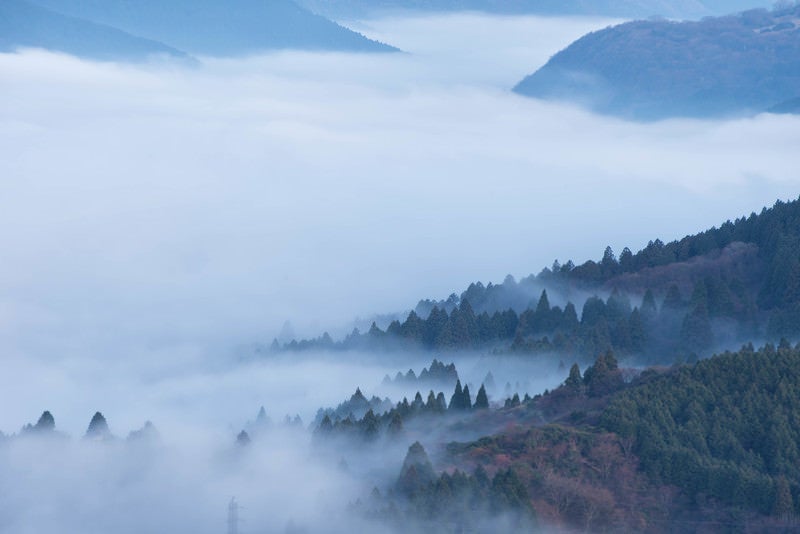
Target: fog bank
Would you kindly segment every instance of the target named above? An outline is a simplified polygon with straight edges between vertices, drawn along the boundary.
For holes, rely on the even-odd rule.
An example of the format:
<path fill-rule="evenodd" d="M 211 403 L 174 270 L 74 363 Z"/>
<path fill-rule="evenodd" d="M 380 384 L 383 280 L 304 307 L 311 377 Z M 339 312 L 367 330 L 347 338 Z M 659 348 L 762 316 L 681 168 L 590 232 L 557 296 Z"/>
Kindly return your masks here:
<path fill-rule="evenodd" d="M 751 119 L 633 124 L 510 94 L 509 86 L 579 35 L 613 20 L 516 18 L 459 15 L 367 21 L 359 28 L 369 36 L 397 44 L 409 53 L 378 56 L 282 52 L 238 60 L 206 60 L 196 69 L 162 63 L 141 67 L 92 63 L 37 51 L 0 55 L 3 98 L 0 107 L 0 193 L 6 201 L 0 215 L 0 242 L 5 254 L 0 270 L 0 347 L 6 355 L 22 358 L 96 357 L 105 360 L 137 353 L 164 353 L 165 363 L 182 350 L 231 353 L 231 346 L 271 340 L 288 318 L 298 336 L 345 332 L 353 317 L 410 309 L 420 297 L 441 298 L 475 280 L 500 282 L 506 273 L 523 276 L 558 260 L 599 258 L 605 246 L 638 248 L 657 236 L 668 241 L 797 194 L 799 119 L 765 114 Z"/>

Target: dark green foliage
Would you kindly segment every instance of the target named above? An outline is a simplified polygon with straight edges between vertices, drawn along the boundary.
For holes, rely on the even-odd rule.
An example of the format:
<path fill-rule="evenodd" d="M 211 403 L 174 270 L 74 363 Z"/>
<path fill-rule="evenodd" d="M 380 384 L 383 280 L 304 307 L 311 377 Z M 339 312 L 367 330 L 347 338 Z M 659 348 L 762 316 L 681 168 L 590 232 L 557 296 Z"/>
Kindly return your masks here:
<path fill-rule="evenodd" d="M 474 409 L 489 409 L 488 397 L 484 385 L 482 384 L 479 390 L 475 400 Z"/>
<path fill-rule="evenodd" d="M 468 410 L 472 408 L 472 402 L 468 384 L 463 389 L 462 397 L 462 401 L 463 409 Z"/>
<path fill-rule="evenodd" d="M 504 408 L 513 408 L 519 406 L 520 406 L 521 402 L 520 398 L 517 392 L 511 398 L 507 398 L 504 403 Z"/>
<path fill-rule="evenodd" d="M 621 393 L 608 407 L 602 417 L 602 426 L 625 437 L 632 437 L 643 469 L 657 479 L 680 487 L 691 496 L 706 494 L 727 503 L 746 507 L 764 513 L 786 514 L 792 496 L 800 492 L 800 350 L 784 342 L 778 348 L 768 345 L 756 352 L 749 346 L 736 353 L 728 353 L 684 367 Z"/>
<path fill-rule="evenodd" d="M 580 369 L 577 363 L 575 363 L 571 366 L 568 377 L 565 382 L 565 386 L 573 390 L 578 390 L 583 384 L 583 379 L 581 375 Z"/>
<path fill-rule="evenodd" d="M 669 311 L 677 311 L 682 309 L 685 305 L 679 289 L 674 283 L 669 288 L 662 304 L 662 309 Z"/>
<path fill-rule="evenodd" d="M 457 410 L 464 410 L 463 399 L 463 392 L 461 384 L 459 379 L 456 384 L 454 392 L 451 396 L 450 402 L 448 408 L 450 411 Z"/>
<path fill-rule="evenodd" d="M 361 430 L 365 439 L 370 440 L 377 438 L 380 430 L 380 420 L 374 413 L 372 410 L 368 410 L 361 422 Z"/>
<path fill-rule="evenodd" d="M 598 397 L 606 395 L 615 391 L 621 387 L 623 383 L 621 372 L 618 367 L 618 363 L 612 352 L 608 351 L 598 357 L 593 365 L 587 368 L 584 374 L 583 381 L 587 389 L 588 395 L 592 397 Z"/>
<path fill-rule="evenodd" d="M 535 516 L 528 491 L 515 472 L 511 470 L 499 471 L 491 480 L 484 469 L 479 468 L 472 477 L 457 470 L 452 473 L 444 473 L 437 477 L 423 446 L 416 441 L 409 449 L 395 487 L 398 493 L 406 499 L 409 518 L 414 521 L 435 522 L 441 529 L 443 525 L 459 525 L 456 530 L 464 529 L 468 521 L 480 521 L 502 515 L 509 515 L 517 528 L 530 529 L 535 525 Z"/>
<path fill-rule="evenodd" d="M 361 418 L 357 418 L 350 412 L 343 416 L 344 410 L 318 410 L 318 422 L 314 430 L 314 437 L 321 440 L 336 436 L 353 438 L 362 443 L 376 440 L 383 434 L 393 438 L 403 433 L 404 422 L 416 418 L 434 418 L 450 413 L 465 413 L 472 407 L 468 387 L 462 389 L 458 381 L 449 410 L 443 392 L 436 394 L 430 390 L 425 401 L 420 391 L 416 393 L 411 403 L 405 398 L 394 406 L 386 400 L 388 406 L 385 411 L 375 411 L 368 409 Z M 360 394 L 359 389 L 353 398 Z"/>
<path fill-rule="evenodd" d="M 684 318 L 681 329 L 681 341 L 682 345 L 687 352 L 694 350 L 705 350 L 712 346 L 713 340 L 713 335 L 708 310 L 704 301 L 700 301 Z"/>
<path fill-rule="evenodd" d="M 355 333 L 332 347 L 338 349 L 405 349 L 454 350 L 475 349 L 526 354 L 547 352 L 589 359 L 610 350 L 622 358 L 633 356 L 652 364 L 667 364 L 710 355 L 715 343 L 742 343 L 768 335 L 770 339 L 800 336 L 800 201 L 777 202 L 773 207 L 668 244 L 656 239 L 639 252 L 624 251 L 617 262 L 612 251 L 606 249 L 600 262 L 590 261 L 576 267 L 571 261 L 518 281 L 510 277 L 498 285 L 473 284 L 463 293 L 438 302 L 424 301 L 402 322 L 396 322 L 384 332 L 375 324 L 367 335 Z M 543 286 L 556 288 L 563 296 L 571 287 L 598 293 L 582 303 L 580 318 L 572 301 L 562 307 L 551 305 L 551 296 Z M 326 346 L 322 338 L 287 345 L 296 350 Z M 608 299 L 599 297 L 613 289 Z M 639 308 L 630 304 L 642 300 Z"/>
<path fill-rule="evenodd" d="M 367 412 L 371 410 L 375 413 L 382 413 L 392 408 L 393 406 L 389 399 L 381 399 L 375 396 L 369 399 L 365 397 L 358 387 L 354 394 L 346 401 L 338 405 L 336 409 L 329 408 L 325 409 L 320 408 L 317 412 L 315 419 L 315 424 L 319 425 L 327 415 L 330 420 L 340 419 L 348 417 L 359 419 L 363 417 Z"/>

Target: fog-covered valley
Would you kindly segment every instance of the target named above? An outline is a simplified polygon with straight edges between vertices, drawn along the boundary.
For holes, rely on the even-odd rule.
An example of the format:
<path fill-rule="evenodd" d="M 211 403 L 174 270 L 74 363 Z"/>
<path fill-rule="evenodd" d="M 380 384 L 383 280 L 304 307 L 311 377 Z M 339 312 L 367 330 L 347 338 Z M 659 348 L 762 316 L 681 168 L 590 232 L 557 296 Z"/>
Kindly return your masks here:
<path fill-rule="evenodd" d="M 560 387 L 577 361 L 583 373 L 597 355 L 528 355 L 479 348 L 467 351 L 271 351 L 268 345 L 329 333 L 338 340 L 384 313 L 404 319 L 421 299 L 443 299 L 477 281 L 501 283 L 509 272 L 519 279 L 554 263 L 597 258 L 605 247 L 639 249 L 656 237 L 671 241 L 797 195 L 800 125 L 798 116 L 765 114 L 724 120 L 674 119 L 642 124 L 596 115 L 573 105 L 529 99 L 510 92 L 514 84 L 580 36 L 620 21 L 606 18 L 546 18 L 454 14 L 353 21 L 352 28 L 404 51 L 396 54 L 279 51 L 236 58 L 199 57 L 196 65 L 161 58 L 142 64 L 88 61 L 39 49 L 0 54 L 0 250 L 0 431 L 0 532 L 225 532 L 230 498 L 241 504 L 239 532 L 426 531 L 392 507 L 401 502 L 405 453 L 419 440 L 438 473 L 471 469 L 488 447 L 448 449 L 449 441 L 472 443 L 479 437 L 587 415 L 592 424 L 602 395 L 584 397 L 586 406 L 539 397 L 535 406 L 526 399 Z M 484 384 L 490 407 L 478 410 L 415 405 L 415 394 L 441 393 L 451 405 L 455 381 L 395 380 L 397 373 L 418 375 L 435 358 L 454 365 L 473 402 Z M 357 389 L 398 409 L 401 431 L 389 416 L 370 429 L 362 412 L 321 438 L 318 412 L 349 400 Z M 470 479 L 471 490 L 492 497 L 494 526 L 475 523 L 475 530 L 497 531 L 521 525 L 502 479 L 506 465 L 498 448 L 494 485 Z M 91 417 L 102 411 L 114 437 L 85 438 Z M 47 409 L 55 419 L 55 433 L 26 430 Z M 553 506 L 541 512 L 540 526 L 569 512 Z M 579 514 L 587 531 L 601 523 L 588 510 Z M 128 438 L 150 420 L 157 434 Z M 578 309 L 593 292 L 575 288 Z M 633 382 L 636 372 L 628 371 L 615 387 Z M 330 418 L 332 426 L 347 420 L 347 410 Z M 554 291 L 553 304 L 566 304 Z"/>

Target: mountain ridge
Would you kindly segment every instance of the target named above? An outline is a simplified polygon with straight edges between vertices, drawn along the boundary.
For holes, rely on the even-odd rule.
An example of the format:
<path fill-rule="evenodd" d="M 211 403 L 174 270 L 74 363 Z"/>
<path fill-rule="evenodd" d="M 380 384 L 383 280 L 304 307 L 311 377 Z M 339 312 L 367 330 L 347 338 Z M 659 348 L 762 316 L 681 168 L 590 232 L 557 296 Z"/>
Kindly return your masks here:
<path fill-rule="evenodd" d="M 54 11 L 119 28 L 133 34 L 164 42 L 196 55 L 223 56 L 236 56 L 274 49 L 298 49 L 364 52 L 390 52 L 398 49 L 373 40 L 303 8 L 291 0 L 272 0 L 268 2 L 257 0 L 234 0 L 222 3 L 211 0 L 172 0 L 168 2 L 157 0 L 34 0 L 40 5 Z"/>
<path fill-rule="evenodd" d="M 657 238 L 636 254 L 625 248 L 618 258 L 608 246 L 601 260 L 575 265 L 572 261 L 547 268 L 518 282 L 509 277 L 499 285 L 474 283 L 459 295 L 454 294 L 445 301 L 422 300 L 404 321 L 396 320 L 383 329 L 374 324 L 365 334 L 356 330 L 338 342 L 327 336 L 283 344 L 273 343 L 273 350 L 346 350 L 391 351 L 419 350 L 535 354 L 576 358 L 586 362 L 606 350 L 650 364 L 666 364 L 695 359 L 755 340 L 800 337 L 800 199 L 787 202 L 777 201 L 772 207 L 666 244 Z M 559 304 L 552 305 L 550 297 L 559 294 Z M 532 291 L 541 291 L 531 298 Z"/>
<path fill-rule="evenodd" d="M 548 15 L 580 15 L 630 17 L 642 18 L 656 15 L 673 18 L 695 18 L 755 7 L 767 7 L 771 3 L 754 0 L 743 0 L 722 2 L 718 0 L 685 0 L 673 1 L 653 0 L 587 1 L 577 0 L 414 0 L 300 0 L 300 3 L 309 9 L 327 16 L 349 18 L 419 11 L 436 12 L 478 11 L 492 14 L 511 15 L 529 14 Z"/>
<path fill-rule="evenodd" d="M 697 22 L 675 22 L 655 20 L 629 22 L 587 34 L 556 54 L 542 67 L 518 83 L 512 90 L 523 96 L 578 103 L 594 111 L 639 120 L 656 120 L 673 117 L 722 117 L 759 113 L 800 93 L 800 5 L 770 11 L 759 9 L 723 17 L 707 18 Z"/>
<path fill-rule="evenodd" d="M 142 61 L 156 55 L 161 55 L 184 59 L 189 59 L 188 54 L 165 44 L 136 36 L 113 27 L 74 17 L 61 14 L 25 0 L 4 0 L 0 5 L 0 51 L 11 52 L 25 48 L 41 48 L 92 59 L 105 60 L 125 59 L 131 61 Z"/>

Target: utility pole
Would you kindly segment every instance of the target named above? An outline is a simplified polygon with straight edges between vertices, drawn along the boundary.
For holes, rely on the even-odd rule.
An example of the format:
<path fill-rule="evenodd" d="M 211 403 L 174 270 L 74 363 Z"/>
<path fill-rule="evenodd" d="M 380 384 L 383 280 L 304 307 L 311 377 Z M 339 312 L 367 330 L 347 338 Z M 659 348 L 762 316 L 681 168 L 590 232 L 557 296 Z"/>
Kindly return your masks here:
<path fill-rule="evenodd" d="M 228 510 L 227 525 L 228 525 L 227 534 L 239 534 L 239 506 L 234 497 L 232 497 L 230 501 L 228 506 Z"/>

